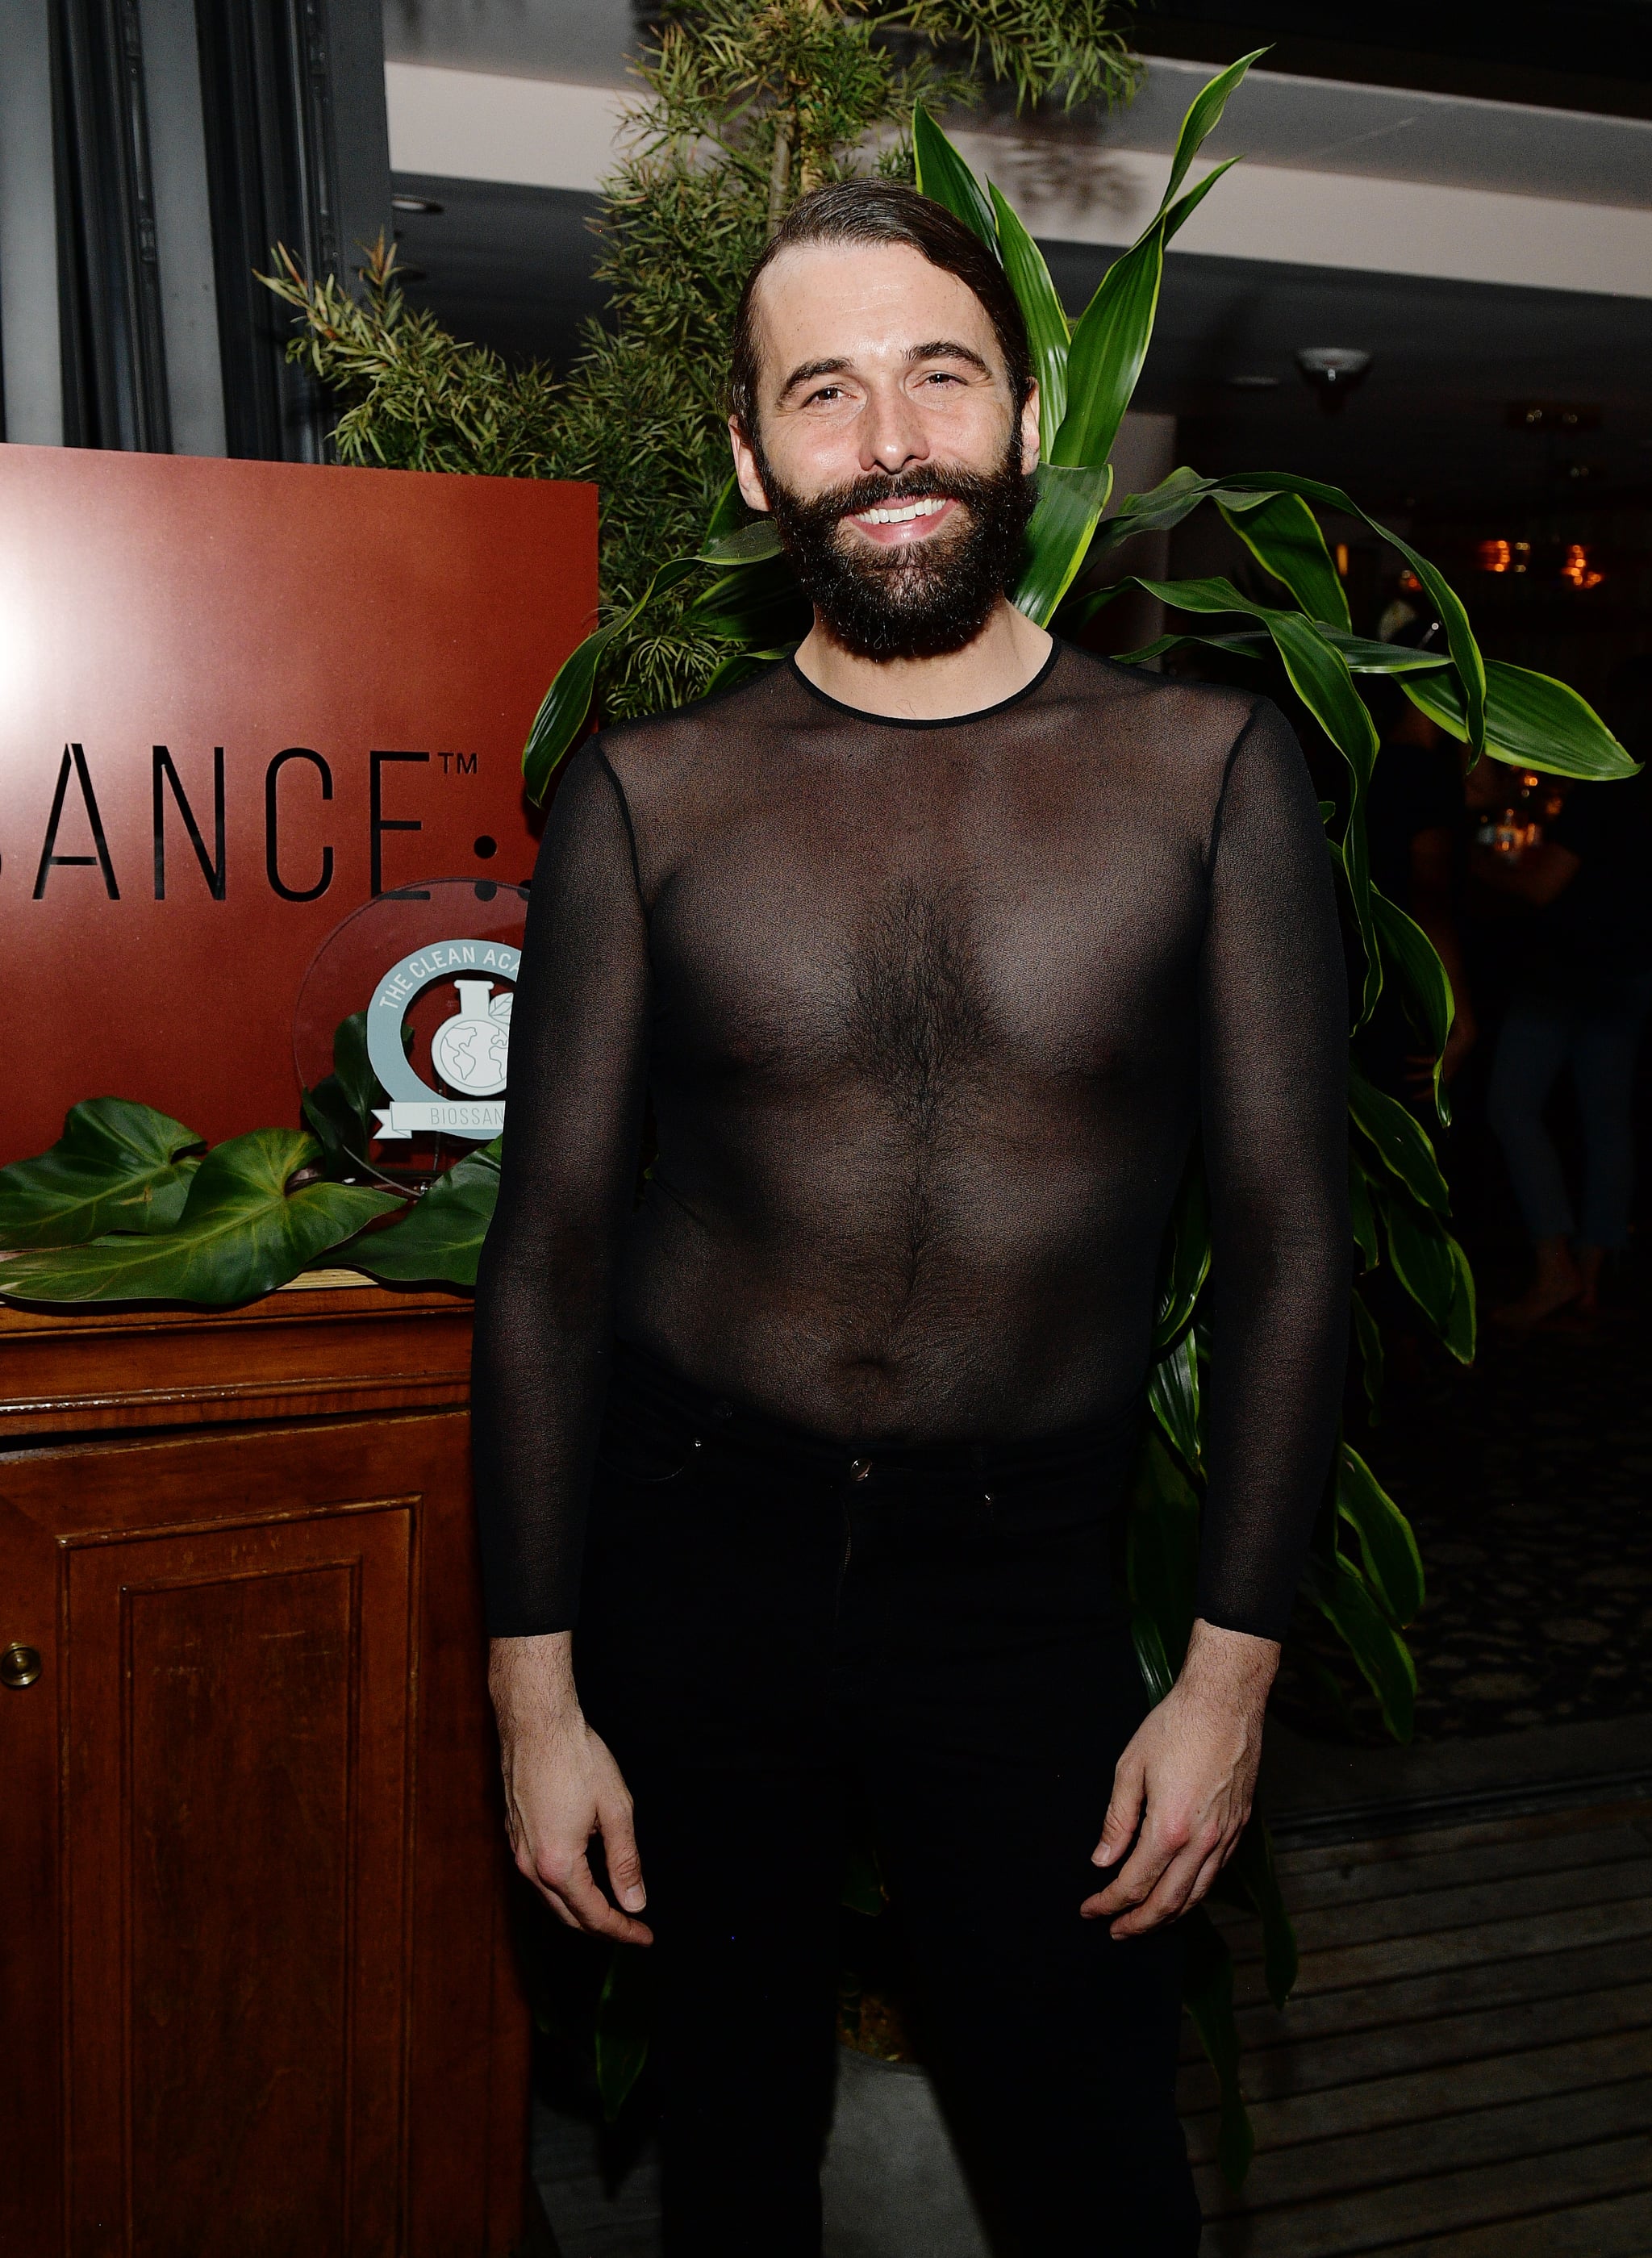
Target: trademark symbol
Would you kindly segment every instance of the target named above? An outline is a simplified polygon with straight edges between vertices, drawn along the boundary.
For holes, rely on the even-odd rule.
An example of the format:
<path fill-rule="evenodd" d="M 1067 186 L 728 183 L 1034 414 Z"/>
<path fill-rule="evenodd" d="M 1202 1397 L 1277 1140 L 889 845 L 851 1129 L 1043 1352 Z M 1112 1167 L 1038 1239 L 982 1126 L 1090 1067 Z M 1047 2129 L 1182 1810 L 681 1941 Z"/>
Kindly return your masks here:
<path fill-rule="evenodd" d="M 478 773 L 478 756 L 474 754 L 441 752 L 438 756 L 444 776 L 450 774 L 473 776 Z"/>

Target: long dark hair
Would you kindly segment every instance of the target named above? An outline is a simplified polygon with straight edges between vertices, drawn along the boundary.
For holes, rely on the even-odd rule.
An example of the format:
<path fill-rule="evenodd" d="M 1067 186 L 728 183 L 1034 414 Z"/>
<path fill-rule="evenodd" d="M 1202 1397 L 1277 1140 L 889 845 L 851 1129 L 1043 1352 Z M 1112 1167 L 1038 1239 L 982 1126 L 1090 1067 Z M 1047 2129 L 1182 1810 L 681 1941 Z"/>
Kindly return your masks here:
<path fill-rule="evenodd" d="M 982 241 L 939 204 L 904 184 L 882 179 L 855 178 L 830 184 L 800 197 L 763 251 L 744 284 L 734 325 L 729 394 L 730 412 L 748 437 L 756 437 L 759 365 L 755 313 L 755 288 L 771 261 L 784 250 L 812 244 L 902 244 L 915 249 L 931 264 L 962 280 L 988 314 L 1006 366 L 1017 416 L 1032 385 L 1032 368 L 1025 327 L 1018 304 L 998 259 Z"/>

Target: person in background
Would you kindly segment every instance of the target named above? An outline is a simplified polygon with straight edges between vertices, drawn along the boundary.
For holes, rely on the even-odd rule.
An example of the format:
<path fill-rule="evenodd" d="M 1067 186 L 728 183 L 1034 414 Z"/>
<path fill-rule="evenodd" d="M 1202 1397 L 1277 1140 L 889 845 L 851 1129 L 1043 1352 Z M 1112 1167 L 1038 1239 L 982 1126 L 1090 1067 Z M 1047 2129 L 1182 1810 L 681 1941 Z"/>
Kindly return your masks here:
<path fill-rule="evenodd" d="M 1372 882 L 1423 929 L 1445 965 L 1452 989 L 1456 1012 L 1440 1069 L 1443 1081 L 1450 1083 L 1478 1039 L 1457 912 L 1464 815 L 1463 783 L 1457 746 L 1393 685 L 1385 685 L 1388 700 L 1376 711 L 1382 742 L 1369 794 L 1367 824 Z M 1433 1065 L 1396 998 L 1386 992 L 1362 1051 L 1362 1062 L 1375 1083 L 1432 1117 Z"/>
<path fill-rule="evenodd" d="M 1645 771 L 1626 784 L 1574 785 L 1538 842 L 1512 849 L 1478 844 L 1471 850 L 1475 879 L 1525 912 L 1517 922 L 1514 976 L 1488 1089 L 1488 1118 L 1502 1148 L 1535 1256 L 1535 1272 L 1525 1294 L 1493 1315 L 1506 1327 L 1525 1330 L 1563 1310 L 1593 1317 L 1605 1263 L 1627 1249 L 1634 1173 L 1632 1103 L 1635 1063 L 1652 991 L 1652 800 Z M 1582 1216 L 1575 1216 L 1561 1160 L 1542 1116 L 1556 1079 L 1570 1067 L 1583 1134 Z M 1606 708 L 1632 754 L 1644 759 L 1652 717 L 1652 659 L 1641 658 L 1619 673 Z M 1477 799 L 1497 780 L 1489 763 Z"/>

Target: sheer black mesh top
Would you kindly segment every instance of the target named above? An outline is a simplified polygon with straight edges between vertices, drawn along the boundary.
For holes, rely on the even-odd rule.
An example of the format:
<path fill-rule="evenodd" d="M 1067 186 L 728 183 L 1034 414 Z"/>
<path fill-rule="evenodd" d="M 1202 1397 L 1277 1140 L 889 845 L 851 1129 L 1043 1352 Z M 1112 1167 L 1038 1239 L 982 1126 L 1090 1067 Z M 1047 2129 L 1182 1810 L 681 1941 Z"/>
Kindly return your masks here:
<path fill-rule="evenodd" d="M 944 722 L 893 722 L 838 705 L 787 662 L 728 695 L 602 734 L 570 763 L 540 853 L 514 1016 L 502 1187 L 479 1277 L 474 1386 L 477 1489 L 490 1630 L 504 1637 L 568 1628 L 576 1615 L 585 1504 L 613 1337 L 633 1339 L 709 1389 L 813 1431 L 856 1442 L 1022 1438 L 1117 1416 L 1144 1387 L 1166 1222 L 1196 1132 L 1213 1198 L 1209 1462 L 1200 1611 L 1218 1626 L 1280 1635 L 1329 1459 L 1343 1371 L 1346 1300 L 1345 974 L 1322 825 L 1299 745 L 1277 709 L 1238 692 L 1128 671 L 1059 643 L 1036 681 L 1001 707 Z M 658 1152 L 640 1205 L 635 1200 L 646 1103 L 651 1100 Z"/>

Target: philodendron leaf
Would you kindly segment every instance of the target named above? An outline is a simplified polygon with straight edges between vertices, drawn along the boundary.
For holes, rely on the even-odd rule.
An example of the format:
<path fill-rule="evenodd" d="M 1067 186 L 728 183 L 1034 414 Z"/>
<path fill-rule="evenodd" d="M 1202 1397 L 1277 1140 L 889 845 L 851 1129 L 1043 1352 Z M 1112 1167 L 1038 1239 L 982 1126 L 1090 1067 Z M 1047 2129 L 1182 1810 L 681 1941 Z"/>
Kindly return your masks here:
<path fill-rule="evenodd" d="M 369 1238 L 352 1252 L 352 1261 L 376 1278 L 401 1282 L 443 1282 L 473 1289 L 481 1246 L 493 1216 L 500 1184 L 500 1139 L 462 1158 L 437 1179 L 400 1221 Z"/>
<path fill-rule="evenodd" d="M 107 1232 L 148 1233 L 169 1232 L 179 1220 L 204 1140 L 196 1133 L 152 1108 L 131 1101 L 104 1097 L 76 1104 L 66 1117 L 63 1136 L 46 1153 L 0 1169 L 0 1249 L 60 1247 L 78 1245 Z"/>
<path fill-rule="evenodd" d="M 237 1305 L 273 1291 L 398 1203 L 390 1194 L 322 1181 L 289 1189 L 291 1178 L 322 1157 L 318 1144 L 301 1132 L 266 1128 L 228 1140 L 209 1153 L 195 1173 L 181 1217 L 174 1229 L 161 1236 L 103 1237 L 83 1246 L 18 1253 L 0 1261 L 0 1294 L 16 1299 L 63 1303 L 117 1300 L 174 1301 L 213 1307 Z"/>
<path fill-rule="evenodd" d="M 330 1168 L 349 1172 L 364 1163 L 376 1130 L 372 1110 L 389 1102 L 368 1058 L 365 1011 L 349 1015 L 335 1030 L 332 1073 L 303 1094 L 302 1109 L 307 1124 L 321 1143 Z M 403 1026 L 404 1042 L 411 1030 Z"/>

